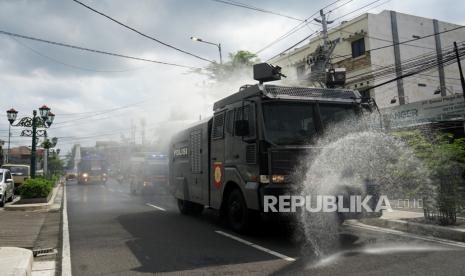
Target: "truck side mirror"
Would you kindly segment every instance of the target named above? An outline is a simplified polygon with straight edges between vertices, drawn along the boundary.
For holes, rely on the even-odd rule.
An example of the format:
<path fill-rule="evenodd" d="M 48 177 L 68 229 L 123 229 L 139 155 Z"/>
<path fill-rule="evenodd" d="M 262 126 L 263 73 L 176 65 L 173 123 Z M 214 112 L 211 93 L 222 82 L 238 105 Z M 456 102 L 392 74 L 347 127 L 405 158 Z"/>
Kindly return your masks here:
<path fill-rule="evenodd" d="M 249 124 L 248 120 L 239 120 L 235 121 L 235 135 L 238 136 L 246 136 L 248 135 L 250 130 L 249 129 Z"/>

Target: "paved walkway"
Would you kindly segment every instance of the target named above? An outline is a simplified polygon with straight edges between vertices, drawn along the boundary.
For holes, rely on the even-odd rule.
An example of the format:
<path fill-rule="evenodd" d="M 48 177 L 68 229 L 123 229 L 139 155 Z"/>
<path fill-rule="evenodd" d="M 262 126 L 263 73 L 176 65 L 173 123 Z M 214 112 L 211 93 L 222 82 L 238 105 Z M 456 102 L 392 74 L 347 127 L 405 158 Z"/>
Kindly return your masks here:
<path fill-rule="evenodd" d="M 0 247 L 20 247 L 29 249 L 33 249 L 37 238 L 47 215 L 47 212 L 41 211 L 32 212 L 20 211 L 10 211 L 0 210 Z"/>

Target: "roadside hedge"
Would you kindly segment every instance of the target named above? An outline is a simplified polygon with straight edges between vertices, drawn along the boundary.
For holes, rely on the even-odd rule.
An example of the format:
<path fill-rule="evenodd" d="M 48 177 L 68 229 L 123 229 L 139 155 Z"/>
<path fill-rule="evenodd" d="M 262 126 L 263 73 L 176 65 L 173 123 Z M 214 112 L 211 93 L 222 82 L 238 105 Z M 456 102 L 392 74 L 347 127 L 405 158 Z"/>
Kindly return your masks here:
<path fill-rule="evenodd" d="M 52 190 L 53 186 L 53 182 L 42 178 L 37 178 L 35 179 L 27 179 L 22 185 L 18 187 L 19 194 L 22 196 L 20 197 L 26 199 L 35 198 L 42 198 L 47 197 Z"/>

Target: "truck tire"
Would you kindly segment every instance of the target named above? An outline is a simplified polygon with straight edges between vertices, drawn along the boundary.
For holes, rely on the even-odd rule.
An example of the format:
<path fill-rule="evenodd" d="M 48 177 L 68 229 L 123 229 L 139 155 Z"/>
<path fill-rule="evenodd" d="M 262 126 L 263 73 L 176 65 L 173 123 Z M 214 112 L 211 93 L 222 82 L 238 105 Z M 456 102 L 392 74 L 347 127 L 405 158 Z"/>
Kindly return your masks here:
<path fill-rule="evenodd" d="M 201 214 L 203 211 L 204 207 L 203 205 L 192 202 L 185 200 L 177 199 L 178 208 L 181 213 L 181 214 L 188 215 L 196 216 Z"/>
<path fill-rule="evenodd" d="M 236 188 L 229 194 L 227 201 L 226 214 L 228 222 L 231 228 L 235 231 L 239 233 L 245 233 L 252 229 L 253 224 L 259 217 L 257 213 L 252 210 L 248 209 L 244 198 L 240 190 Z"/>

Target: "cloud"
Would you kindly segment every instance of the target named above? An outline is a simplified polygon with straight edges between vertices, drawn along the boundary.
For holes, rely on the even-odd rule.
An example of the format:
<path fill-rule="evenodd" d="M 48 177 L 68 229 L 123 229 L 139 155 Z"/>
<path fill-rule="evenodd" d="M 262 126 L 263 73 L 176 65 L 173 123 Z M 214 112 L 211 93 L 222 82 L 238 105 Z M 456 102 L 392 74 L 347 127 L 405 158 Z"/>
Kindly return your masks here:
<path fill-rule="evenodd" d="M 154 138 L 174 125 L 169 122 L 191 122 L 211 115 L 213 102 L 238 90 L 240 85 L 255 82 L 243 76 L 236 81 L 211 89 L 205 77 L 190 73 L 184 69 L 101 55 L 0 35 L 0 96 L 2 100 L 0 112 L 14 106 L 24 115 L 43 104 L 48 104 L 57 115 L 56 122 L 49 131 L 52 136 L 77 138 L 62 140 L 59 146 L 66 150 L 75 142 L 91 145 L 94 139 L 79 140 L 79 137 L 112 132 L 116 134 L 97 138 L 119 140 L 122 133 L 127 137 L 131 122 L 139 122 L 142 117 L 147 120 L 148 133 Z M 194 35 L 222 45 L 224 58 L 228 53 L 243 49 L 256 51 L 296 25 L 297 21 L 272 15 L 225 5 L 209 0 L 163 0 L 127 1 L 119 0 L 93 1 L 84 2 L 147 34 L 152 35 L 163 41 L 212 60 L 218 60 L 218 52 L 214 46 L 191 41 L 189 37 Z M 33 0 L 0 1 L 0 29 L 56 41 L 139 57 L 143 57 L 200 67 L 205 67 L 207 63 L 158 44 L 118 25 L 71 1 Z M 444 1 L 394 1 L 371 12 L 378 12 L 384 8 L 461 24 L 465 24 L 461 11 L 465 10 L 465 3 L 450 0 Z M 250 0 L 249 4 L 305 19 L 330 1 L 268 1 Z M 311 33 L 314 26 L 305 28 L 260 54 L 263 61 Z M 363 0 L 353 2 L 331 16 L 343 14 L 371 1 Z M 4 139 L 7 126 L 5 115 L 0 113 L 0 139 Z M 107 113 L 83 113 L 127 106 L 131 106 Z M 16 144 L 29 144 L 26 138 L 13 137 Z M 14 129 L 14 135 L 18 133 L 21 129 Z"/>

